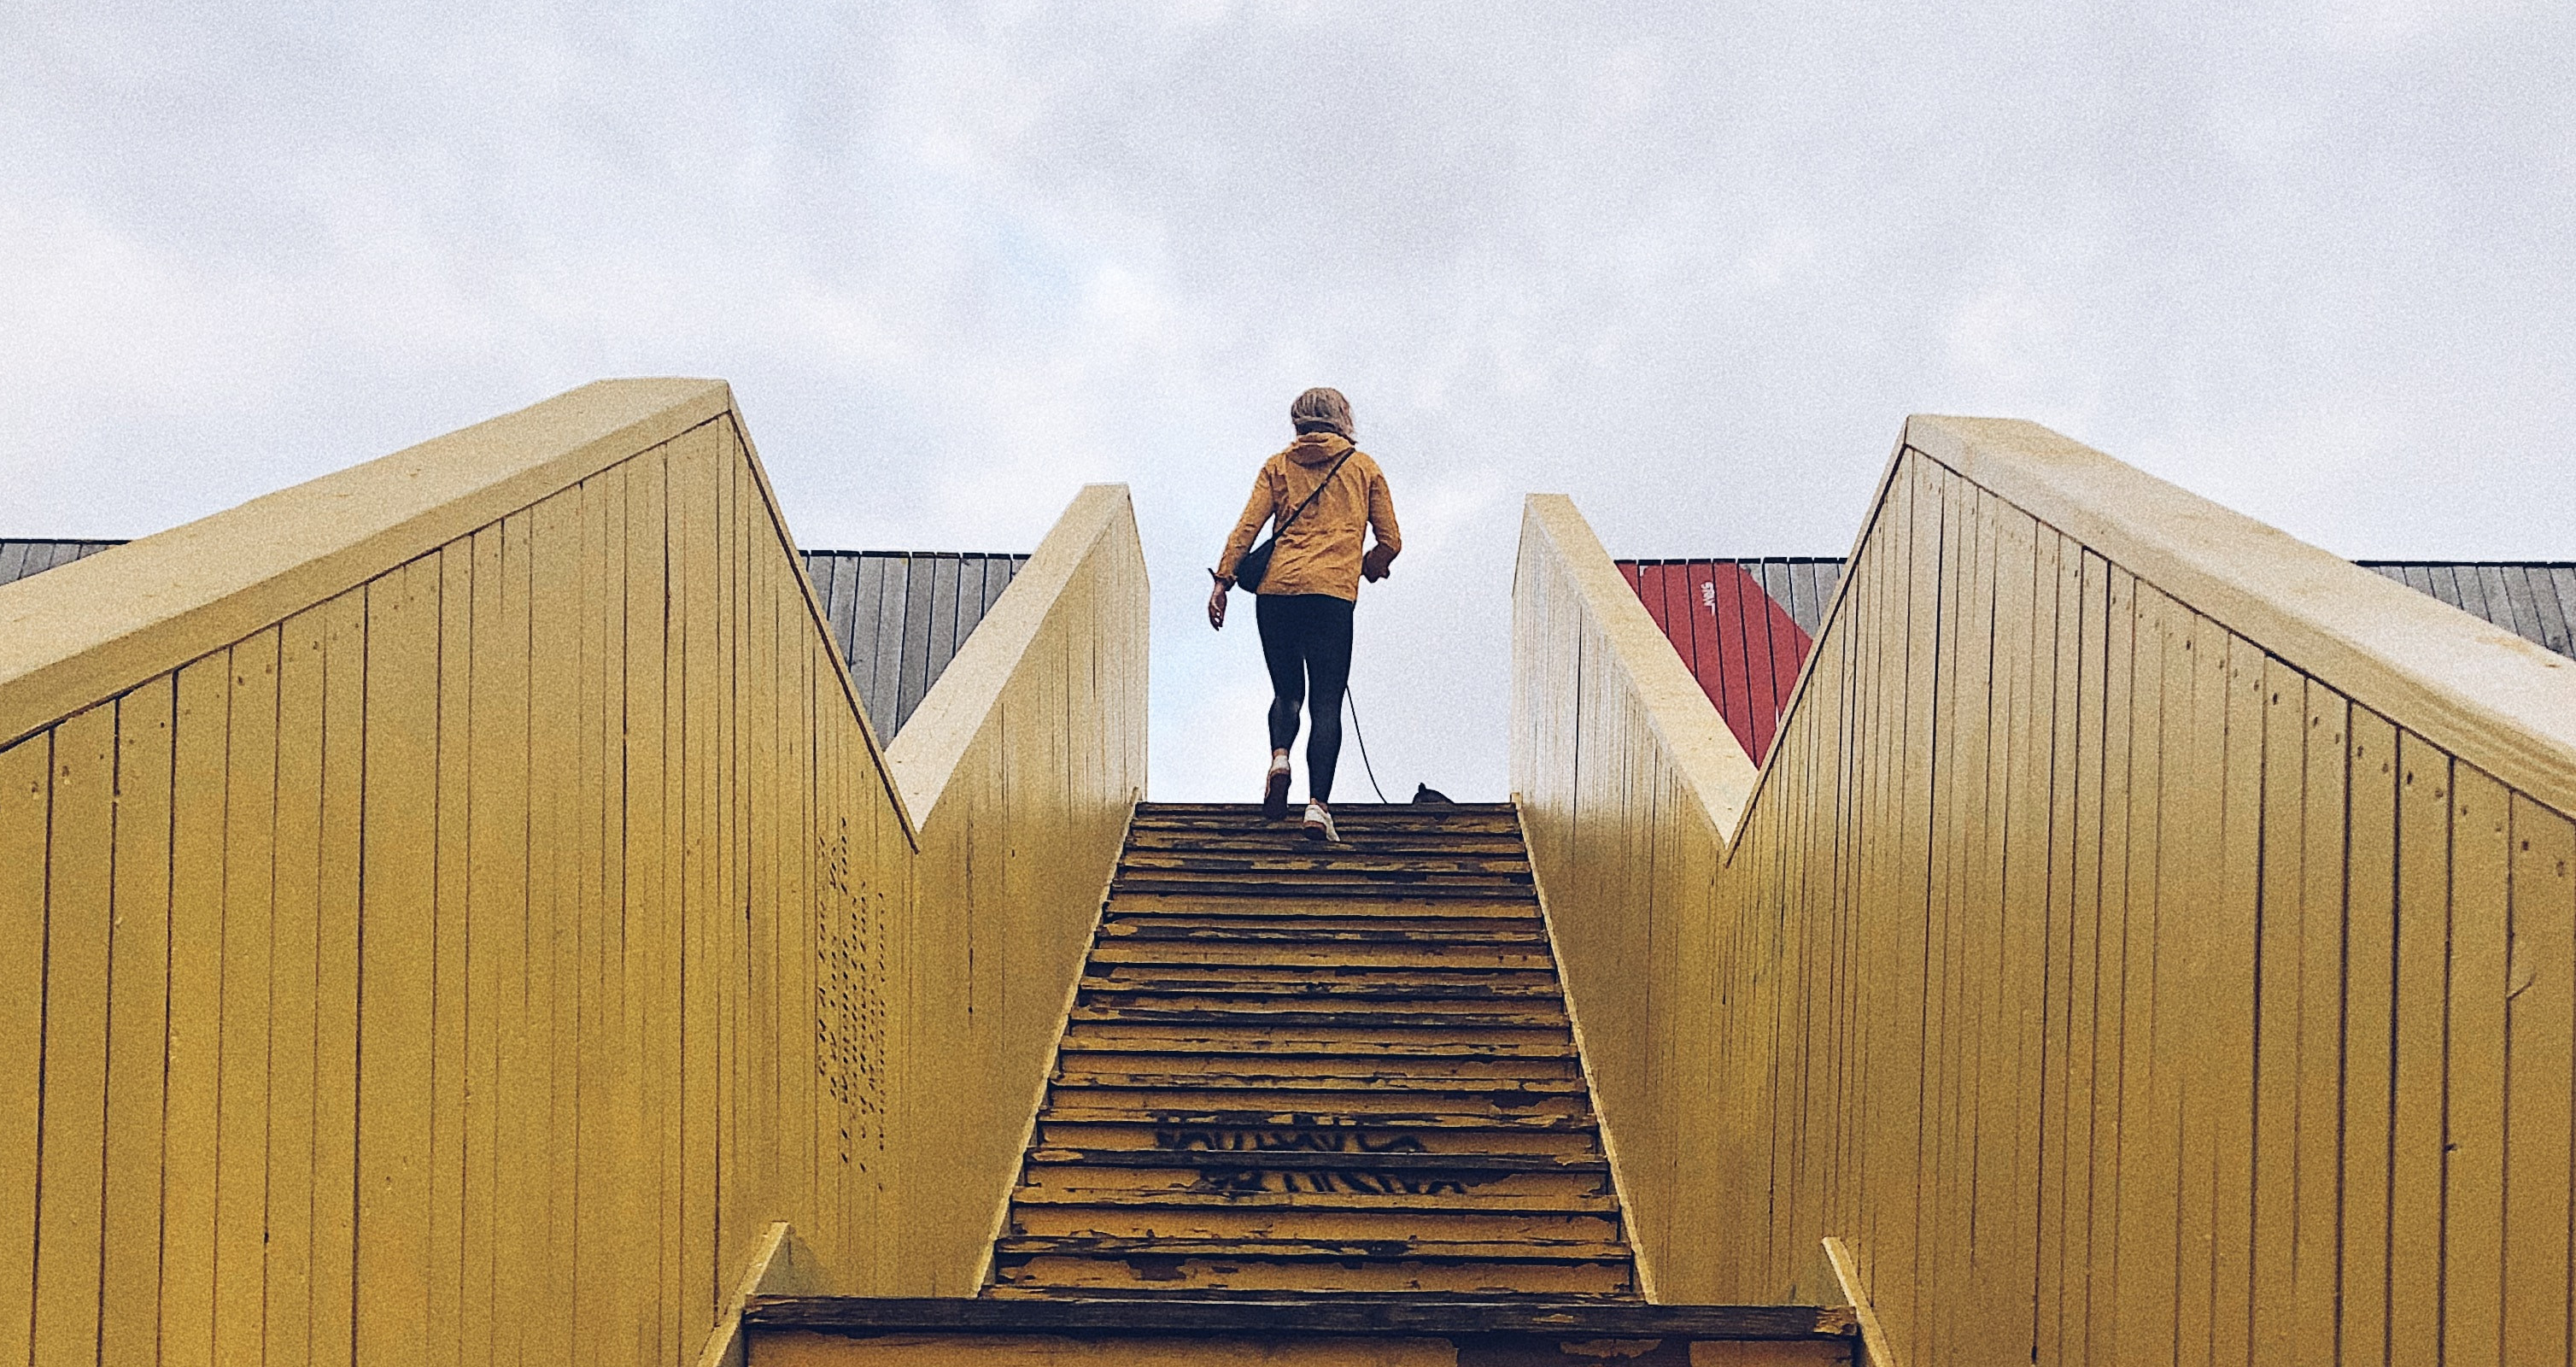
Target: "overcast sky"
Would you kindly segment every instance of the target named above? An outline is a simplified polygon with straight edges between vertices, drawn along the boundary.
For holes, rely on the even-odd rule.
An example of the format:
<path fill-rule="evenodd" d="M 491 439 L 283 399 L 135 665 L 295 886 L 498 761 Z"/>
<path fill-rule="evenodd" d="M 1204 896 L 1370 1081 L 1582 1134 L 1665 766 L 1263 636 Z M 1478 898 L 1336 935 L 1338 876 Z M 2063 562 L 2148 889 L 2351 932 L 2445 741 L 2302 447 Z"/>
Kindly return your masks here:
<path fill-rule="evenodd" d="M 0 22 L 0 535 L 139 536 L 608 375 L 688 374 L 731 380 L 800 543 L 833 548 L 1028 549 L 1084 481 L 1131 485 L 1155 581 L 1153 796 L 1251 799 L 1262 763 L 1263 683 L 1248 612 L 1218 638 L 1198 619 L 1215 550 L 1299 388 L 1338 385 L 1393 486 L 1408 545 L 1395 577 L 1363 595 L 1354 685 L 1380 780 L 1399 799 L 1422 779 L 1464 798 L 1504 794 L 1509 575 L 1522 493 L 1569 492 L 1618 555 L 1842 554 L 1906 413 L 2027 416 L 2348 556 L 2575 557 L 2576 9 L 2564 1 L 2452 3 L 1600 6 L 1233 4 L 264 6 L 12 0 Z M 1338 796 L 1368 796 L 1350 753 Z"/>

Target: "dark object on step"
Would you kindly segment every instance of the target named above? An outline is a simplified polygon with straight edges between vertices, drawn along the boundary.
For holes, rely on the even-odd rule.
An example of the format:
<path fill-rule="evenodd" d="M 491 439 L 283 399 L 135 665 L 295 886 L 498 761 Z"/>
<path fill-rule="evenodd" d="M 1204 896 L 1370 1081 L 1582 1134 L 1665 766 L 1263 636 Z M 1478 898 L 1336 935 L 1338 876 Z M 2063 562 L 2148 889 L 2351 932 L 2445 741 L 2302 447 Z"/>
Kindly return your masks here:
<path fill-rule="evenodd" d="M 1416 792 L 1410 801 L 1417 805 L 1454 805 L 1448 796 L 1423 784 L 1418 783 Z"/>

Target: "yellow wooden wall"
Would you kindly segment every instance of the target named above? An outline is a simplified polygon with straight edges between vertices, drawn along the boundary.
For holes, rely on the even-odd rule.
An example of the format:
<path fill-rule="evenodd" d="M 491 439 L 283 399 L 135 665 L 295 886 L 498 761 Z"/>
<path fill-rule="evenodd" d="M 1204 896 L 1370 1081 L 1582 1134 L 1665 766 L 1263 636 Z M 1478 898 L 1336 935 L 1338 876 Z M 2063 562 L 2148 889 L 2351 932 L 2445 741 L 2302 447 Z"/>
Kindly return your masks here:
<path fill-rule="evenodd" d="M 2535 650 L 2323 555 L 2028 425 L 1916 419 L 1897 456 L 1766 769 L 1711 748 L 1725 733 L 1569 504 L 1534 498 L 1517 583 L 1515 773 L 1624 1192 L 1658 1300 L 1822 1296 L 1818 1238 L 1846 1238 L 1904 1363 L 2564 1363 L 2570 1354 L 2571 1090 L 2576 1090 L 2576 679 Z"/>
<path fill-rule="evenodd" d="M 980 623 L 891 747 L 888 767 L 921 833 L 909 977 L 915 1033 L 903 1065 L 914 1109 L 908 1149 L 922 1164 L 906 1178 L 915 1209 L 882 1284 L 921 1294 L 962 1295 L 981 1289 L 1136 796 L 1144 789 L 1147 629 L 1144 561 L 1125 489 L 1095 485 L 1084 490 L 1013 582 L 1013 590 Z"/>
<path fill-rule="evenodd" d="M 972 1039 L 938 986 L 945 961 L 1025 935 L 1049 948 L 1088 931 L 1142 764 L 1142 573 L 1104 517 L 1054 579 L 1083 587 L 1062 605 L 1021 594 L 1010 667 L 950 804 L 997 828 L 1010 864 L 1040 851 L 1063 862 L 1054 878 L 1001 883 L 1013 910 L 954 893 L 960 859 L 915 854 L 916 833 L 854 701 L 724 385 L 667 381 L 602 384 L 304 487 L 2 590 L 0 599 L 0 1051 L 0 1362 L 666 1363 L 693 1358 L 767 1223 L 790 1220 L 826 1290 L 951 1291 L 964 1273 L 919 1254 L 962 1217 L 955 1203 L 914 1199 L 949 1136 L 932 1120 L 960 1077 L 1027 1067 L 1028 1033 Z M 1040 751 L 990 760 L 1009 719 L 1052 708 L 1087 760 Z M 1128 609 L 1134 660 L 1076 639 L 1108 618 Z"/>

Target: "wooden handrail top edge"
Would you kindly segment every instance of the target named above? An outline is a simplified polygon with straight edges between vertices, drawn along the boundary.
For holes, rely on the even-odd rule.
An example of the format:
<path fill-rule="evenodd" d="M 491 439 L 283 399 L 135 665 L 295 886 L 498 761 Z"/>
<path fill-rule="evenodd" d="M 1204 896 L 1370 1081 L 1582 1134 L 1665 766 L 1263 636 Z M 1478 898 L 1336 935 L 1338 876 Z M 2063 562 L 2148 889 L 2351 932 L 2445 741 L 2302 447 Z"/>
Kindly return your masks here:
<path fill-rule="evenodd" d="M 1084 485 L 927 692 L 886 752 L 887 767 L 914 822 L 926 826 L 960 763 L 1068 589 L 1104 538 L 1122 530 L 1140 565 L 1142 557 L 1129 490 L 1124 484 Z"/>
<path fill-rule="evenodd" d="M 613 379 L 593 382 L 524 408 L 258 498 L 0 588 L 0 748 L 369 581 L 618 463 L 725 414 L 733 405 L 728 384 L 710 379 Z"/>
<path fill-rule="evenodd" d="M 1525 499 L 1525 526 L 1535 530 L 1566 571 L 1628 677 L 1656 735 L 1717 832 L 1730 843 L 1750 803 L 1758 770 L 1629 584 L 1571 499 L 1565 495 L 1533 493 Z"/>
<path fill-rule="evenodd" d="M 2324 550 L 2032 422 L 1916 414 L 1906 424 L 1906 444 L 2103 556 L 2106 560 L 2379 714 L 2562 813 L 2576 814 L 2576 663 Z"/>

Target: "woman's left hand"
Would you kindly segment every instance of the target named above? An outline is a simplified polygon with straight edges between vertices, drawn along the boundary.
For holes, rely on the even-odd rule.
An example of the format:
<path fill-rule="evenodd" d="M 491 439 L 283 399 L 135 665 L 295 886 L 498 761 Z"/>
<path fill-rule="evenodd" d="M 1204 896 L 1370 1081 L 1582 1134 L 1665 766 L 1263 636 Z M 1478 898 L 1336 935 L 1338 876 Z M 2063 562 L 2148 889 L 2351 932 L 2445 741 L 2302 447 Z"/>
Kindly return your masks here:
<path fill-rule="evenodd" d="M 1208 617 L 1212 628 L 1221 631 L 1225 621 L 1231 584 L 1229 580 L 1216 576 L 1210 571 L 1215 581 L 1208 603 Z"/>

